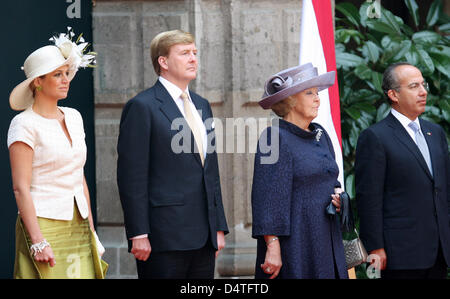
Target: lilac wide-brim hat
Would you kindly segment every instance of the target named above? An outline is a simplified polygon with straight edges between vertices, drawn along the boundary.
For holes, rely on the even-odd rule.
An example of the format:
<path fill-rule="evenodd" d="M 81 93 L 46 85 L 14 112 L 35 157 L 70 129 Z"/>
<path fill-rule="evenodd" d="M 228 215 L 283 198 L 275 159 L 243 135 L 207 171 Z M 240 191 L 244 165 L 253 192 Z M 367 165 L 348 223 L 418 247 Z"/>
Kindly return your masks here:
<path fill-rule="evenodd" d="M 321 75 L 318 75 L 318 71 L 316 67 L 313 67 L 312 63 L 307 63 L 302 65 L 301 65 L 284 70 L 270 77 L 265 84 L 265 91 L 262 98 L 259 102 L 259 105 L 264 109 L 270 109 L 271 106 L 278 102 L 309 88 L 317 87 L 319 91 L 323 90 L 335 84 L 335 71 L 331 71 Z"/>

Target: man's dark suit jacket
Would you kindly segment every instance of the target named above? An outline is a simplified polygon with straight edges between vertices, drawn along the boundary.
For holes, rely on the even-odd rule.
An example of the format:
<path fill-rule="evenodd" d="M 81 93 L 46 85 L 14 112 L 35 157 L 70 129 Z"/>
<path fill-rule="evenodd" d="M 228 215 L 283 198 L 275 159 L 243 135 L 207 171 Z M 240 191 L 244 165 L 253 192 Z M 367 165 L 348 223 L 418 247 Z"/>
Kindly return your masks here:
<path fill-rule="evenodd" d="M 148 234 L 153 252 L 201 249 L 210 237 L 213 247 L 217 249 L 217 231 L 228 232 L 222 201 L 217 154 L 215 150 L 207 155 L 203 168 L 197 149 L 194 153 L 195 144 L 192 133 L 190 133 L 192 147 L 190 152 L 175 153 L 172 149 L 172 138 L 184 128 L 176 126 L 175 130 L 171 129 L 172 121 L 180 117 L 187 129 L 189 128 L 178 107 L 165 88 L 158 80 L 153 87 L 142 92 L 128 102 L 123 109 L 120 126 L 120 131 L 117 149 L 118 153 L 117 180 L 124 216 L 127 239 L 142 234 Z M 214 116 L 207 100 L 190 91 L 191 98 L 197 110 L 201 110 L 203 121 Z M 207 127 L 208 140 L 214 137 L 214 130 Z M 214 147 L 215 138 L 211 143 Z M 180 141 L 176 136 L 174 141 Z"/>
<path fill-rule="evenodd" d="M 390 113 L 385 119 L 363 131 L 359 137 L 356 152 L 355 168 L 356 196 L 360 222 L 360 236 L 368 252 L 384 247 L 387 257 L 387 269 L 395 270 L 424 269 L 432 267 L 436 261 L 439 239 L 448 266 L 450 261 L 450 170 L 449 153 L 445 133 L 441 127 L 430 122 L 420 119 L 421 130 L 427 142 L 432 162 L 434 177 L 432 176 L 418 147 L 400 122 Z"/>

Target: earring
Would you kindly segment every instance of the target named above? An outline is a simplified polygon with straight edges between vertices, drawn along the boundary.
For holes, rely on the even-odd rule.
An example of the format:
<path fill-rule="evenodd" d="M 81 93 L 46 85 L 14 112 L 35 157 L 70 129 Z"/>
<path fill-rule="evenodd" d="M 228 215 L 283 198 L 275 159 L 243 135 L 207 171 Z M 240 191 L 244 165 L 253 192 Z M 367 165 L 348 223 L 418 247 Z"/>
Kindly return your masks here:
<path fill-rule="evenodd" d="M 37 86 L 36 89 L 36 91 L 41 91 L 42 90 L 42 86 Z"/>

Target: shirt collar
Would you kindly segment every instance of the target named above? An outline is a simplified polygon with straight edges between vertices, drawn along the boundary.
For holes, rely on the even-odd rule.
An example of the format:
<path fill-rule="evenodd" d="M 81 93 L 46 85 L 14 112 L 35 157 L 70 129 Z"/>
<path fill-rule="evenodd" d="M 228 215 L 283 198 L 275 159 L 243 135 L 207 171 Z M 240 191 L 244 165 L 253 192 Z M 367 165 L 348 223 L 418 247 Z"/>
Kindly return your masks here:
<path fill-rule="evenodd" d="M 409 123 L 411 123 L 412 121 L 407 117 L 399 112 L 393 108 L 391 108 L 391 112 L 396 119 L 401 123 L 403 127 L 408 128 L 409 128 Z M 416 118 L 413 122 L 415 122 L 418 126 L 419 130 L 420 128 L 420 123 L 418 118 Z"/>
<path fill-rule="evenodd" d="M 175 100 L 179 99 L 183 91 L 177 86 L 168 80 L 161 76 L 159 76 L 159 80 L 161 83 L 167 90 L 171 97 Z M 190 96 L 188 86 L 185 91 L 188 95 L 188 96 L 190 100 Z"/>

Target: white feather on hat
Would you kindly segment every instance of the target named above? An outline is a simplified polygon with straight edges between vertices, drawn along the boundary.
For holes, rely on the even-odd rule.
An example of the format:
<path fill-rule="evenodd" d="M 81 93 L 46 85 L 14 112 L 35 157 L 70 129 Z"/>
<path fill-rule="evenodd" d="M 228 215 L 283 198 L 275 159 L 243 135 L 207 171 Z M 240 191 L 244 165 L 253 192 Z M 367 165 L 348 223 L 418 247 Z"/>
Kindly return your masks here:
<path fill-rule="evenodd" d="M 56 44 L 42 47 L 36 50 L 27 57 L 22 68 L 24 71 L 27 79 L 16 86 L 12 91 L 9 98 L 10 107 L 14 110 L 24 110 L 34 103 L 33 93 L 29 85 L 34 79 L 52 72 L 62 66 L 69 65 L 69 72 L 68 79 L 71 81 L 80 67 L 94 67 L 96 54 L 95 52 L 91 52 L 83 54 L 88 44 L 84 42 L 81 33 L 76 42 L 72 42 L 71 38 L 75 35 L 69 26 L 67 35 L 62 33 L 49 39 Z M 82 44 L 76 44 L 81 40 Z"/>

